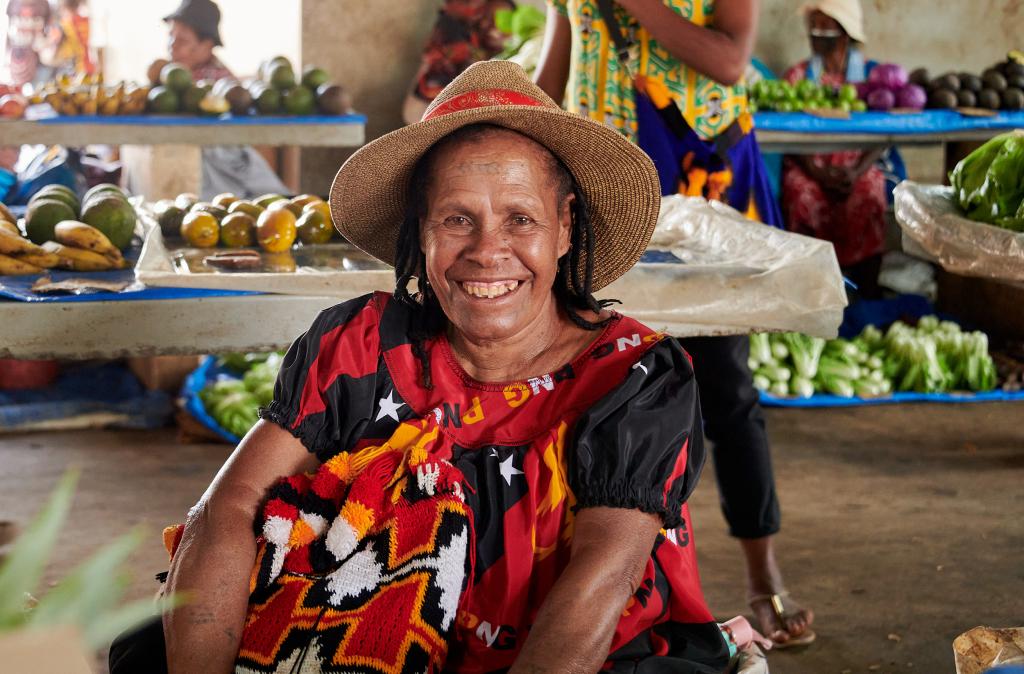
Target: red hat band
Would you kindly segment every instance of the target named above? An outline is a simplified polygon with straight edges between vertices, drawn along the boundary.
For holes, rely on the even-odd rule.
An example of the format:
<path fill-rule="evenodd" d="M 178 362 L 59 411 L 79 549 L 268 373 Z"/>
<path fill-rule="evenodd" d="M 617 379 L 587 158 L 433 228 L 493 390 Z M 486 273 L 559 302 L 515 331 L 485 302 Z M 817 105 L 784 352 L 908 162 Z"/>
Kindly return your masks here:
<path fill-rule="evenodd" d="M 427 112 L 420 121 L 425 121 L 459 111 L 494 106 L 519 105 L 534 106 L 545 106 L 544 102 L 522 93 L 514 91 L 501 89 L 489 89 L 468 92 L 455 96 Z"/>

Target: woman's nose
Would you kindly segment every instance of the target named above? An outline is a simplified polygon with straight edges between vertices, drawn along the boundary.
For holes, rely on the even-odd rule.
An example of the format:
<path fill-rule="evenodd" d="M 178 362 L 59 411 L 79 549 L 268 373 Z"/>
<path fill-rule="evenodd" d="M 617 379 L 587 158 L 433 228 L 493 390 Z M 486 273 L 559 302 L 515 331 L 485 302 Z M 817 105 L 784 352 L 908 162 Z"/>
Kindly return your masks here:
<path fill-rule="evenodd" d="M 475 232 L 467 249 L 466 254 L 467 259 L 485 267 L 493 266 L 507 258 L 510 253 L 510 248 L 506 233 L 497 227 L 480 227 Z"/>

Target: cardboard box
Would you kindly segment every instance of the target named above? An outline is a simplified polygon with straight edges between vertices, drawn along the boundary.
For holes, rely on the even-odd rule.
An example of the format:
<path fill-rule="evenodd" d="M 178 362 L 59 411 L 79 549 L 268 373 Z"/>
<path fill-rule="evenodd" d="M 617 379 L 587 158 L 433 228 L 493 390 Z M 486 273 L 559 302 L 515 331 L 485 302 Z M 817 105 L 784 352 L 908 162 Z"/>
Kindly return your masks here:
<path fill-rule="evenodd" d="M 148 390 L 160 390 L 175 394 L 179 391 L 186 377 L 197 368 L 202 356 L 151 356 L 131 358 L 127 359 L 128 366 Z"/>

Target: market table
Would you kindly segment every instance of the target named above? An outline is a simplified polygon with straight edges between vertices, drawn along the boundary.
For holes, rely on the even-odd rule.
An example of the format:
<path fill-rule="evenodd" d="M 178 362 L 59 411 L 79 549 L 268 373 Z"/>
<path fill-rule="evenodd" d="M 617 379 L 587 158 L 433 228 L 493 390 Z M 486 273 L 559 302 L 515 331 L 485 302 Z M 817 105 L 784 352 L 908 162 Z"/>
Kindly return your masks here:
<path fill-rule="evenodd" d="M 943 110 L 927 110 L 916 113 L 884 113 L 876 112 L 854 113 L 847 119 L 826 118 L 803 113 L 760 112 L 755 115 L 755 126 L 760 147 L 763 152 L 794 154 L 820 153 L 896 145 L 905 146 L 928 146 L 945 149 L 946 145 L 953 142 L 982 141 L 1009 129 L 1024 128 L 1024 112 L 1000 112 L 991 116 L 967 116 L 955 111 Z"/>
<path fill-rule="evenodd" d="M 271 145 L 292 145 L 308 147 L 354 147 L 363 145 L 366 117 L 358 114 L 334 116 L 292 116 L 206 117 L 175 115 L 97 116 L 58 117 L 36 121 L 16 120 L 0 121 L 0 144 L 55 144 L 78 146 L 90 144 L 183 145 L 206 146 L 248 144 Z"/>
<path fill-rule="evenodd" d="M 248 145 L 311 147 L 359 147 L 365 142 L 365 116 L 358 114 L 343 115 L 279 116 L 236 116 L 207 117 L 188 115 L 78 116 L 63 116 L 32 120 L 0 120 L 0 144 L 54 144 L 74 147 L 94 144 L 121 145 L 121 159 L 131 177 L 131 187 L 135 192 L 147 194 L 201 193 L 201 154 L 203 146 Z"/>

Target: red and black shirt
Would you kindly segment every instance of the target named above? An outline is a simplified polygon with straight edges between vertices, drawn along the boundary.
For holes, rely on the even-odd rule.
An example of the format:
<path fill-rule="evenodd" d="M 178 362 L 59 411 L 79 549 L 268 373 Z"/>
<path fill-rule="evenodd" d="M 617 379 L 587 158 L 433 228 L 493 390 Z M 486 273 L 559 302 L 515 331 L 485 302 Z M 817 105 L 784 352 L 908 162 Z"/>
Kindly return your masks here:
<path fill-rule="evenodd" d="M 719 672 L 726 666 L 729 652 L 702 596 L 686 500 L 696 485 L 704 460 L 697 387 L 690 362 L 678 343 L 629 318 L 615 315 L 588 349 L 558 370 L 543 376 L 505 383 L 476 382 L 460 367 L 444 335 L 426 341 L 434 389 L 421 387 L 420 364 L 410 344 L 411 311 L 387 294 L 375 293 L 324 310 L 287 353 L 275 390 L 275 400 L 261 415 L 291 432 L 324 462 L 338 453 L 380 444 L 392 436 L 399 422 L 433 415 L 442 430 L 436 451 L 463 472 L 475 524 L 475 577 L 461 603 L 446 670 L 476 673 L 503 671 L 512 665 L 547 594 L 569 561 L 575 514 L 581 508 L 604 506 L 636 509 L 659 515 L 664 521 L 639 588 L 622 612 L 605 669 L 616 672 Z"/>

